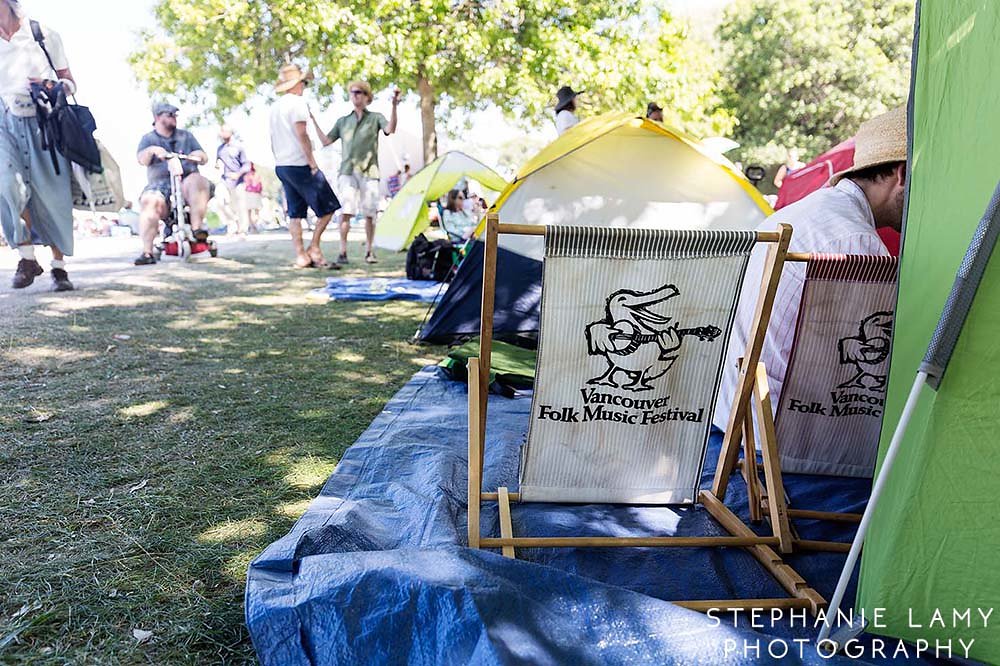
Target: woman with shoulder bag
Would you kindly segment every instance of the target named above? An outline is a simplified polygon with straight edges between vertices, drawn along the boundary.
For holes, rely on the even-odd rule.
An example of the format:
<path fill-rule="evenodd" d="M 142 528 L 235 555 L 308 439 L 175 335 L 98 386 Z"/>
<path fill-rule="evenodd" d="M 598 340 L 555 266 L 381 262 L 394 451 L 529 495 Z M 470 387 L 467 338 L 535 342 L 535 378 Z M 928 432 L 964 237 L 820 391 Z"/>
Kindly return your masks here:
<path fill-rule="evenodd" d="M 49 150 L 43 148 L 43 141 L 29 84 L 52 79 L 53 69 L 68 93 L 74 93 L 76 88 L 59 34 L 43 25 L 41 29 L 53 67 L 33 35 L 29 20 L 17 0 L 0 0 L 0 104 L 0 226 L 9 245 L 17 250 L 21 257 L 11 285 L 16 289 L 27 287 L 44 271 L 36 259 L 34 243 L 50 246 L 52 253 L 51 271 L 54 291 L 68 291 L 74 289 L 65 269 L 64 255 L 73 254 L 73 232 L 71 178 L 71 165 L 62 155 L 56 154 L 58 169 Z"/>

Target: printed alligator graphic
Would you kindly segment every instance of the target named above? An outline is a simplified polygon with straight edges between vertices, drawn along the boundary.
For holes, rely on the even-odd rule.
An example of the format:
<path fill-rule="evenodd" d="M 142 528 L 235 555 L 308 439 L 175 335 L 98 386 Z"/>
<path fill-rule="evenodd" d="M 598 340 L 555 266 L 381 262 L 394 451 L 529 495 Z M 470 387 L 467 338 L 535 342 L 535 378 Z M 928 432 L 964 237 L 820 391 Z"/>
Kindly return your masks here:
<path fill-rule="evenodd" d="M 884 373 L 876 375 L 872 371 L 877 370 L 888 357 L 890 350 L 890 339 L 893 323 L 893 312 L 875 312 L 861 321 L 858 335 L 840 339 L 838 343 L 840 363 L 846 365 L 854 365 L 857 372 L 852 378 L 837 387 L 841 389 L 857 388 L 880 392 L 885 391 L 887 377 Z"/>
<path fill-rule="evenodd" d="M 649 382 L 664 375 L 676 361 L 683 337 L 691 336 L 703 341 L 713 341 L 721 335 L 721 329 L 712 325 L 680 329 L 669 317 L 648 309 L 680 294 L 676 285 L 668 284 L 649 292 L 640 292 L 624 289 L 613 292 L 607 299 L 604 318 L 587 326 L 585 331 L 589 355 L 604 355 L 610 367 L 601 375 L 588 380 L 588 384 L 604 385 L 639 392 L 653 389 Z M 616 373 L 624 373 L 631 383 L 621 385 L 615 378 Z"/>

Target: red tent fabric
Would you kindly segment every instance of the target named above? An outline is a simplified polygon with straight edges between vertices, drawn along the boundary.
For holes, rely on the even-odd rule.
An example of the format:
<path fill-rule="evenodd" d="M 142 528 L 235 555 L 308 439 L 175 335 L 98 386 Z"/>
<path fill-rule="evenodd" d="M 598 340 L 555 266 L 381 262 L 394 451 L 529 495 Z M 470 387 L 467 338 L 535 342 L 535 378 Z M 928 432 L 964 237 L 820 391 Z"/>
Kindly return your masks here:
<path fill-rule="evenodd" d="M 854 149 L 854 141 L 851 137 L 815 158 L 804 167 L 786 175 L 782 183 L 774 209 L 777 210 L 803 198 L 812 192 L 825 186 L 832 175 L 853 165 Z M 900 247 L 900 234 L 888 228 L 878 229 L 878 234 L 892 256 L 898 256 Z"/>
<path fill-rule="evenodd" d="M 854 141 L 852 137 L 815 158 L 804 167 L 796 170 L 786 175 L 782 183 L 774 209 L 777 210 L 803 198 L 812 192 L 826 185 L 832 174 L 853 166 L 854 148 Z"/>

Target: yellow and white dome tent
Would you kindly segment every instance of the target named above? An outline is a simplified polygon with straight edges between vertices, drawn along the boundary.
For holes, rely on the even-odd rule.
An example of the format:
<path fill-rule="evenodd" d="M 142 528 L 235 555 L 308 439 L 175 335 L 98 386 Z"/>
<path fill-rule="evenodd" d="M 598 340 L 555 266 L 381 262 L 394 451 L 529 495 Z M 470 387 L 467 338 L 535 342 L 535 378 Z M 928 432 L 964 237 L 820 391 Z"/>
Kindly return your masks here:
<path fill-rule="evenodd" d="M 497 193 L 508 188 L 508 182 L 483 163 L 459 151 L 451 151 L 437 158 L 411 177 L 395 196 L 386 210 L 380 218 L 375 238 L 376 247 L 392 251 L 399 251 L 407 248 L 414 238 L 428 228 L 429 224 L 427 209 L 428 203 L 437 200 L 449 191 L 463 177 L 476 181 L 485 188 Z"/>
<path fill-rule="evenodd" d="M 630 227 L 650 228 L 747 230 L 755 228 L 773 209 L 732 163 L 683 132 L 629 113 L 610 113 L 587 119 L 564 133 L 527 162 L 492 207 L 503 223 Z M 501 335 L 537 331 L 542 245 L 540 237 L 502 236 L 499 242 L 495 331 Z M 445 295 L 419 336 L 420 340 L 440 342 L 478 333 L 482 262 L 481 244 L 477 244 L 461 267 Z"/>

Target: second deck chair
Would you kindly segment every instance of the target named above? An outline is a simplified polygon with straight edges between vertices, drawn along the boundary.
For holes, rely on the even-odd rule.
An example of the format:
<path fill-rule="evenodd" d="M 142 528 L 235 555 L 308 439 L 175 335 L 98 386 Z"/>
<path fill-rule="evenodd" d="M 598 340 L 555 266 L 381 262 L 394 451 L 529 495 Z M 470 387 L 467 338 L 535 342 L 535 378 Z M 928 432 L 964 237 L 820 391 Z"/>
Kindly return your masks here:
<path fill-rule="evenodd" d="M 890 345 L 895 306 L 898 259 L 886 256 L 815 254 L 808 257 L 793 344 L 777 409 L 772 412 L 766 367 L 758 363 L 755 408 L 762 449 L 777 450 L 782 472 L 859 477 L 872 477 L 875 466 L 886 392 Z M 769 494 L 783 494 L 785 489 L 761 482 L 757 471 L 745 461 L 756 459 L 752 446 L 745 449 L 744 470 L 748 485 L 752 517 L 758 519 Z M 788 517 L 853 522 L 860 521 L 860 514 L 815 511 L 789 504 Z M 817 549 L 846 551 L 850 544 L 815 542 Z M 753 432 L 747 419 L 743 431 L 752 442 Z"/>
<path fill-rule="evenodd" d="M 504 555 L 513 558 L 517 547 L 746 547 L 792 596 L 786 599 L 748 599 L 677 602 L 691 608 L 805 608 L 815 613 L 825 602 L 775 551 L 779 538 L 754 534 L 712 491 L 699 491 L 714 404 L 735 307 L 751 250 L 758 242 L 770 244 L 752 342 L 745 356 L 756 364 L 791 230 L 785 225 L 779 232 L 691 231 L 502 225 L 491 215 L 487 222 L 480 358 L 469 359 L 469 546 L 502 549 Z M 483 371 L 490 363 L 497 233 L 545 234 L 545 243 L 539 349 L 529 432 L 521 459 L 519 492 L 481 492 L 487 404 Z M 732 536 L 569 537 L 513 536 L 511 501 L 675 505 L 700 503 Z M 480 502 L 498 501 L 501 537 L 483 538 L 479 531 Z M 743 376 L 737 394 L 748 397 L 753 378 Z M 738 439 L 728 437 L 722 449 L 739 445 Z M 780 493 L 770 501 L 781 503 Z"/>

